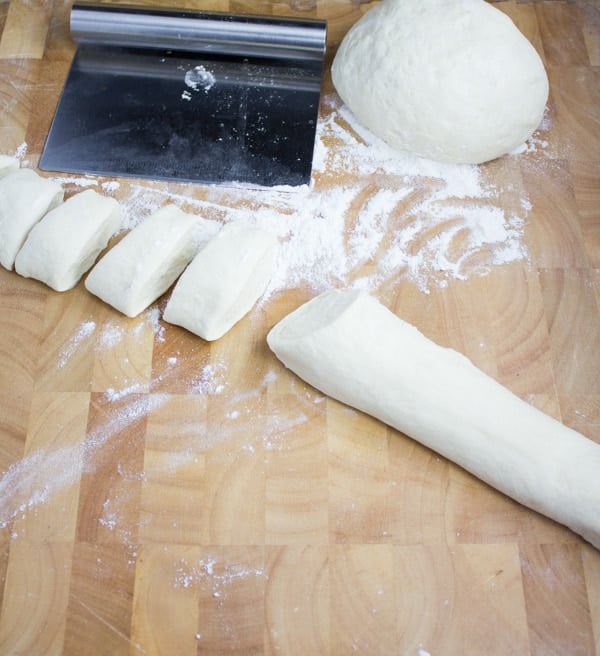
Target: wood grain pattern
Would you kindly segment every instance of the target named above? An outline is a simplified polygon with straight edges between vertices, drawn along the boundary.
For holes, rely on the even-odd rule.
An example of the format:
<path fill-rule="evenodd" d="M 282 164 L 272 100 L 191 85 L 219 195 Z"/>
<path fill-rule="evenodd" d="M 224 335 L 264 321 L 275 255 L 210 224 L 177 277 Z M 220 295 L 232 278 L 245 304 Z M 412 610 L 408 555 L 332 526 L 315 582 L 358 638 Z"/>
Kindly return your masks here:
<path fill-rule="evenodd" d="M 165 297 L 136 319 L 127 319 L 86 292 L 82 284 L 62 294 L 0 268 L 0 648 L 1 656 L 266 655 L 518 655 L 579 654 L 600 656 L 600 553 L 566 529 L 505 497 L 448 461 L 375 420 L 323 396 L 283 369 L 264 340 L 271 325 L 315 293 L 306 280 L 268 298 L 223 338 L 210 344 L 160 319 Z M 422 208 L 434 209 L 435 175 L 408 186 L 402 175 L 378 170 L 366 175 L 325 168 L 314 173 L 317 192 L 344 183 L 356 190 L 348 201 L 347 230 L 355 238 L 383 190 L 401 192 L 387 218 L 389 233 L 370 259 L 358 260 L 349 278 L 374 275 L 389 251 L 393 230 L 414 230 L 405 252 L 415 257 L 452 234 L 445 257 L 461 264 L 456 277 L 431 267 L 427 290 L 415 282 L 406 263 L 381 280 L 376 294 L 394 311 L 436 341 L 465 353 L 475 364 L 526 400 L 600 443 L 600 10 L 597 2 L 499 0 L 494 5 L 509 15 L 532 42 L 546 63 L 552 90 L 538 148 L 479 167 L 483 182 L 500 190 L 485 201 L 507 216 L 521 216 L 524 199 L 529 204 L 521 235 L 527 257 L 495 264 L 491 247 L 470 248 L 468 233 L 460 229 L 460 212 L 478 209 L 478 200 L 458 202 L 436 222 L 423 222 Z M 36 167 L 74 50 L 68 31 L 69 3 L 56 0 L 11 0 L 0 4 L 0 153 L 20 153 L 24 165 Z M 170 198 L 217 221 L 241 209 L 261 210 L 255 197 L 237 196 L 225 209 L 216 190 L 194 185 L 102 178 L 132 214 L 146 212 Z M 340 0 L 209 0 L 202 7 L 225 11 L 316 16 L 329 20 L 327 64 L 348 27 L 372 4 Z M 323 122 L 330 117 L 333 90 L 328 70 L 324 82 Z M 91 181 L 67 176 L 62 180 L 68 196 Z M 333 132 L 325 137 L 333 154 L 343 145 Z M 199 2 L 165 3 L 196 8 Z"/>

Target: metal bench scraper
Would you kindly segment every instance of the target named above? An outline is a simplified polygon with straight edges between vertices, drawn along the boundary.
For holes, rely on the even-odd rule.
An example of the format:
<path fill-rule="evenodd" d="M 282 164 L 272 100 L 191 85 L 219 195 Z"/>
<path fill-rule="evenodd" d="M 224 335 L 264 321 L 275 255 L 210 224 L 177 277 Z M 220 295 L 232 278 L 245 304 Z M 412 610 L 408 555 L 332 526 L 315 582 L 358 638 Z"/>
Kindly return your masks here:
<path fill-rule="evenodd" d="M 254 186 L 303 185 L 310 181 L 326 44 L 326 21 L 270 16 L 231 15 L 225 13 L 75 2 L 70 13 L 70 30 L 78 46 L 39 162 L 42 170 L 217 184 L 240 183 Z"/>

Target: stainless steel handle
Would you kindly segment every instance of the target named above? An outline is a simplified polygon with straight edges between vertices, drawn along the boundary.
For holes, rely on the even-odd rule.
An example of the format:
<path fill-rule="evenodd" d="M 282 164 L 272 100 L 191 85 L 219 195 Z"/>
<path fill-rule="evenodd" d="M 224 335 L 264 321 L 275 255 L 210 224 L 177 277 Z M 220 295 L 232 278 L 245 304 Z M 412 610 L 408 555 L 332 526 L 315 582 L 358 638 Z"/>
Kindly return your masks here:
<path fill-rule="evenodd" d="M 327 24 L 320 20 L 265 16 L 243 15 L 233 15 L 225 13 L 140 7 L 76 2 L 72 8 L 70 18 L 71 36 L 79 43 L 113 46 L 132 47 L 250 57 L 322 62 L 325 53 Z"/>

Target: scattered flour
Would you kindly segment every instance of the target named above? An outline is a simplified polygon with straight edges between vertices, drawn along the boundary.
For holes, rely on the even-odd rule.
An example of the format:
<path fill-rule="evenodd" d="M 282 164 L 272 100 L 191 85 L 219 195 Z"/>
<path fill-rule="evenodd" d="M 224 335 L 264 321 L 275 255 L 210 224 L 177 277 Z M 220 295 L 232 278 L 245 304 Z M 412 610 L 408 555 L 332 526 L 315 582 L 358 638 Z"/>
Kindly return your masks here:
<path fill-rule="evenodd" d="M 354 122 L 352 117 L 333 95 L 324 99 L 315 147 L 313 184 L 298 188 L 251 189 L 232 186 L 191 190 L 189 185 L 131 181 L 124 182 L 102 181 L 87 176 L 60 178 L 61 183 L 82 187 L 98 184 L 104 192 L 116 196 L 123 207 L 122 230 L 130 229 L 167 202 L 221 224 L 236 220 L 261 227 L 278 237 L 281 246 L 276 269 L 261 303 L 286 290 L 302 288 L 318 292 L 333 286 L 356 286 L 375 293 L 385 285 L 406 277 L 426 293 L 434 286 L 488 272 L 491 267 L 528 258 L 522 235 L 531 204 L 527 198 L 485 181 L 481 167 L 442 165 L 393 151 Z M 266 389 L 277 377 L 270 371 L 254 390 L 239 391 L 229 376 L 229 363 L 223 358 L 204 364 L 187 382 L 187 393 L 220 397 L 223 421 L 210 435 L 199 434 L 199 451 L 205 451 L 239 434 L 244 417 L 252 416 L 262 428 L 261 434 L 249 436 L 240 452 L 253 455 L 281 448 L 287 433 L 313 416 L 323 397 L 304 398 L 299 391 L 294 411 L 281 415 L 263 403 Z M 80 445 L 72 450 L 38 450 L 11 466 L 0 479 L 0 526 L 5 526 L 21 512 L 44 501 L 81 475 Z M 84 437 L 87 463 L 92 463 L 94 450 L 165 402 L 167 395 L 148 394 L 148 386 L 135 383 L 104 391 L 103 402 L 118 407 L 102 425 Z M 91 317 L 81 322 L 59 353 L 57 367 L 64 367 L 80 348 L 110 349 L 126 336 L 126 331 L 140 331 L 150 325 L 158 342 L 167 339 L 156 304 L 144 313 L 144 321 L 132 327 L 110 321 L 99 327 Z M 199 563 L 181 571 L 181 585 L 209 574 L 209 563 Z M 108 529 L 115 527 L 118 517 L 111 506 L 100 519 Z M 176 353 L 165 360 L 172 372 L 183 355 Z M 206 90 L 210 80 L 201 76 L 190 81 Z M 534 135 L 526 149 L 539 147 L 544 138 Z M 19 156 L 27 151 L 24 143 Z"/>
<path fill-rule="evenodd" d="M 189 588 L 194 587 L 205 581 L 209 582 L 212 587 L 214 597 L 217 598 L 226 593 L 227 589 L 240 580 L 251 578 L 266 578 L 266 574 L 263 568 L 236 561 L 231 562 L 221 560 L 215 556 L 210 556 L 191 563 L 186 559 L 182 559 L 176 568 L 174 580 L 174 588 Z"/>
<path fill-rule="evenodd" d="M 92 318 L 82 321 L 60 350 L 57 365 L 63 369 L 80 348 L 90 348 L 90 343 L 96 352 L 102 352 L 119 345 L 131 329 L 133 336 L 139 336 L 148 325 L 153 331 L 157 342 L 165 342 L 165 329 L 160 320 L 160 310 L 156 307 L 151 307 L 142 315 L 143 321 L 138 322 L 135 327 L 130 329 L 110 320 L 103 324 L 99 331 L 96 323 Z"/>
<path fill-rule="evenodd" d="M 197 375 L 188 385 L 188 393 L 208 395 L 218 395 L 223 393 L 227 386 L 224 376 L 227 369 L 227 365 L 224 360 L 219 360 L 205 365 L 201 368 Z"/>
<path fill-rule="evenodd" d="M 94 187 L 98 186 L 98 178 L 91 176 L 52 176 L 52 180 L 66 187 L 71 186 L 82 188 Z"/>
<path fill-rule="evenodd" d="M 133 394 L 147 392 L 147 385 L 139 383 L 135 383 L 116 389 L 111 387 L 107 388 L 104 394 L 105 399 L 111 402 L 118 401 Z"/>
<path fill-rule="evenodd" d="M 277 266 L 262 302 L 284 290 L 303 287 L 318 293 L 332 286 L 356 286 L 375 293 L 388 282 L 408 278 L 424 293 L 451 280 L 484 274 L 496 266 L 528 258 L 522 237 L 531 205 L 526 197 L 507 203 L 516 193 L 485 181 L 482 166 L 440 164 L 393 150 L 357 123 L 335 94 L 324 98 L 315 143 L 312 185 L 296 188 L 282 187 L 254 189 L 239 186 L 209 187 L 192 196 L 189 185 L 174 183 L 168 186 L 153 181 L 99 182 L 92 176 L 56 178 L 63 183 L 83 187 L 96 184 L 120 200 L 123 210 L 122 230 L 130 229 L 169 201 L 221 224 L 236 220 L 263 228 L 278 237 L 281 245 Z M 184 74 L 189 89 L 209 89 L 215 81 L 208 70 L 198 67 Z M 529 153 L 546 143 L 542 133 L 551 126 L 547 116 L 538 132 L 522 148 Z"/>
<path fill-rule="evenodd" d="M 98 348 L 102 350 L 114 347 L 122 341 L 123 337 L 123 328 L 112 321 L 108 321 L 103 326 L 98 339 Z"/>
<path fill-rule="evenodd" d="M 201 197 L 191 197 L 186 186 L 171 185 L 169 190 L 151 185 L 133 183 L 125 200 L 124 229 L 132 227 L 140 217 L 168 202 L 223 224 L 230 221 L 246 222 L 271 232 L 279 239 L 281 247 L 276 269 L 262 301 L 283 290 L 306 287 L 317 293 L 333 286 L 357 286 L 375 293 L 387 282 L 406 277 L 426 293 L 434 286 L 443 286 L 451 279 L 463 279 L 488 272 L 491 267 L 526 259 L 523 232 L 530 206 L 527 198 L 520 198 L 513 208 L 507 209 L 506 199 L 516 194 L 486 182 L 480 166 L 441 164 L 394 151 L 359 125 L 335 96 L 324 98 L 322 116 L 318 125 L 313 166 L 313 185 L 298 188 L 280 187 L 261 189 L 233 187 L 208 187 Z"/>
<path fill-rule="evenodd" d="M 116 181 L 109 180 L 101 183 L 101 187 L 104 192 L 110 194 L 115 194 L 120 188 L 120 182 Z"/>
<path fill-rule="evenodd" d="M 115 437 L 151 412 L 156 411 L 167 401 L 167 396 L 158 394 L 150 394 L 135 397 L 123 403 L 117 412 L 110 413 L 104 422 L 86 435 L 82 435 L 80 442 L 68 447 L 58 448 L 38 448 L 9 467 L 0 478 L 0 528 L 4 528 L 28 510 L 51 500 L 56 493 L 77 482 L 83 473 L 93 471 L 94 455 Z M 85 465 L 82 457 L 85 450 Z"/>
<path fill-rule="evenodd" d="M 144 316 L 146 320 L 150 322 L 156 337 L 159 342 L 164 342 L 166 330 L 160 321 L 161 313 L 158 307 L 154 305 L 147 309 L 143 316 Z M 139 334 L 143 329 L 143 324 L 139 323 L 135 329 Z"/>
<path fill-rule="evenodd" d="M 57 449 L 42 449 L 34 451 L 9 467 L 3 474 L 0 480 L 0 528 L 6 528 L 12 520 L 23 514 L 29 509 L 48 502 L 57 492 L 74 483 L 80 475 L 81 451 L 80 447 L 64 447 Z M 13 533 L 13 538 L 18 536 Z"/>
<path fill-rule="evenodd" d="M 57 364 L 59 368 L 63 368 L 85 340 L 94 334 L 97 328 L 96 322 L 90 319 L 82 322 L 75 333 L 70 338 L 59 353 L 58 363 Z"/>
<path fill-rule="evenodd" d="M 528 259 L 523 236 L 531 204 L 525 196 L 508 205 L 504 202 L 507 190 L 486 182 L 481 167 L 443 165 L 393 151 L 356 123 L 350 113 L 332 96 L 325 98 L 315 146 L 313 183 L 309 187 L 260 189 L 215 186 L 192 196 L 187 185 L 132 181 L 120 182 L 81 175 L 53 178 L 65 186 L 80 188 L 95 186 L 120 200 L 123 209 L 122 230 L 129 230 L 169 201 L 221 224 L 236 220 L 261 227 L 278 237 L 281 247 L 275 271 L 261 304 L 285 290 L 305 287 L 317 293 L 333 286 L 355 286 L 375 293 L 389 283 L 405 277 L 425 293 L 450 281 L 487 273 L 492 267 Z M 99 400 L 109 408 L 103 421 L 71 447 L 37 449 L 9 467 L 0 478 L 0 528 L 5 528 L 67 487 L 77 484 L 82 474 L 94 470 L 95 456 L 122 437 L 131 426 L 171 402 L 168 394 L 148 393 L 148 385 L 134 383 L 106 389 Z M 174 471 L 189 464 L 189 459 L 238 437 L 248 416 L 260 430 L 248 435 L 238 453 L 222 448 L 223 457 L 263 457 L 266 463 L 272 451 L 285 448 L 287 434 L 324 410 L 324 397 L 292 387 L 296 403 L 284 412 L 263 403 L 269 386 L 277 382 L 277 372 L 269 370 L 253 389 L 241 392 L 230 378 L 230 363 L 222 357 L 205 364 L 186 381 L 186 393 L 219 398 L 220 415 L 209 433 L 202 422 L 188 430 L 198 431 L 195 451 L 174 451 L 164 465 Z M 268 580 L 267 571 L 253 562 L 227 561 L 210 553 L 204 559 L 175 561 L 172 579 L 175 589 L 208 589 L 218 604 L 239 583 L 252 579 Z M 111 321 L 98 325 L 91 316 L 80 323 L 59 352 L 57 367 L 64 368 L 80 349 L 90 348 L 100 353 L 118 346 L 131 332 L 134 336 L 150 326 L 158 343 L 167 341 L 159 307 L 151 306 L 134 327 Z M 127 545 L 131 565 L 137 556 L 136 539 L 122 515 L 129 500 L 117 497 L 104 500 L 97 523 Z M 210 72 L 199 67 L 186 73 L 182 100 L 191 101 L 195 92 L 208 92 L 216 81 Z M 538 153 L 548 147 L 548 141 L 538 133 L 519 149 L 520 154 Z M 188 354 L 167 356 L 167 366 L 174 370 Z M 15 152 L 23 164 L 28 149 L 25 142 Z M 431 656 L 419 646 L 418 656 Z M 540 131 L 550 128 L 547 118 Z M 131 475 L 119 469 L 119 476 Z"/>
<path fill-rule="evenodd" d="M 22 161 L 25 157 L 27 153 L 28 149 L 28 145 L 26 142 L 22 142 L 15 152 L 15 156 Z"/>
<path fill-rule="evenodd" d="M 184 81 L 187 87 L 191 88 L 194 91 L 204 90 L 206 92 L 210 90 L 214 85 L 216 81 L 214 74 L 207 69 L 202 64 L 192 69 L 187 71 L 184 76 Z M 191 98 L 187 97 L 183 98 L 188 100 Z"/>

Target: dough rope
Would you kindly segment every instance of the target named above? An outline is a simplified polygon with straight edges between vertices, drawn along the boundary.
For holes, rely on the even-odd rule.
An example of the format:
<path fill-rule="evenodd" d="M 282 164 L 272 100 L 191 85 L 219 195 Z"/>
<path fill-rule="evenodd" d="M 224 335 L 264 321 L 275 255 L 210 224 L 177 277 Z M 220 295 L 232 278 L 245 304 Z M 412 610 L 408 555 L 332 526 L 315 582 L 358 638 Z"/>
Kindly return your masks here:
<path fill-rule="evenodd" d="M 355 290 L 335 290 L 316 297 L 280 321 L 268 334 L 267 343 L 284 365 L 322 392 L 379 419 L 453 461 L 484 481 L 521 503 L 567 526 L 600 550 L 600 445 L 531 406 L 477 368 L 466 357 L 451 349 L 440 347 L 366 293 Z"/>

